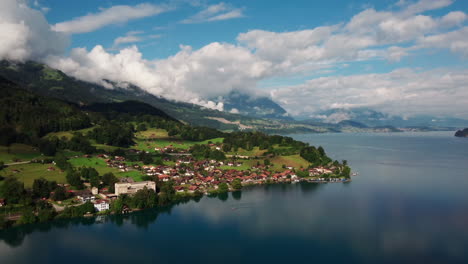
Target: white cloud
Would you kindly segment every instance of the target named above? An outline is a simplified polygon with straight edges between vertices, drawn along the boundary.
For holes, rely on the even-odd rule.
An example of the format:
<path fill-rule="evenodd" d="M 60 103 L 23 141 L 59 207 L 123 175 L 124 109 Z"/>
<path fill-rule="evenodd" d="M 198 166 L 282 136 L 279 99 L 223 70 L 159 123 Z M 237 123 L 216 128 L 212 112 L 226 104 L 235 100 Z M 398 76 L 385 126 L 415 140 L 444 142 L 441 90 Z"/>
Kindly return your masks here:
<path fill-rule="evenodd" d="M 454 71 L 443 69 L 421 72 L 410 69 L 399 69 L 389 73 L 325 77 L 310 80 L 303 84 L 275 89 L 271 92 L 271 96 L 291 113 L 296 114 L 305 114 L 327 109 L 338 108 L 369 107 L 395 114 L 431 114 L 435 115 L 446 114 L 461 116 L 468 111 L 468 70 L 462 70 Z"/>
<path fill-rule="evenodd" d="M 0 3 L 0 59 L 18 60 L 23 61 L 29 59 L 35 59 L 39 60 L 49 55 L 53 54 L 58 55 L 63 53 L 69 44 L 69 40 L 67 35 L 53 31 L 41 12 L 32 8 L 28 7 L 24 1 L 16 0 L 2 0 Z"/>
<path fill-rule="evenodd" d="M 114 40 L 114 47 L 116 47 L 122 44 L 134 43 L 143 41 L 143 38 L 140 36 L 138 36 L 144 33 L 145 32 L 139 31 L 130 31 L 124 36 L 119 37 Z"/>
<path fill-rule="evenodd" d="M 208 6 L 203 10 L 191 17 L 181 21 L 181 23 L 187 24 L 198 23 L 217 21 L 237 18 L 244 17 L 242 8 L 235 8 L 222 2 L 221 3 L 213 5 Z"/>
<path fill-rule="evenodd" d="M 115 53 L 109 52 L 99 45 L 90 50 L 79 48 L 72 49 L 70 55 L 64 56 L 67 40 L 66 34 L 53 31 L 41 12 L 28 8 L 25 4 L 12 0 L 5 0 L 0 3 L 0 58 L 24 60 L 29 59 L 38 59 L 79 79 L 104 85 L 112 89 L 104 79 L 111 80 L 122 86 L 129 83 L 137 85 L 151 93 L 171 99 L 193 103 L 220 110 L 223 106 L 208 99 L 225 95 L 234 90 L 256 90 L 258 82 L 273 78 L 277 79 L 305 74 L 319 74 L 330 73 L 346 64 L 358 61 L 381 60 L 398 61 L 418 50 L 431 49 L 446 49 L 468 57 L 468 38 L 467 15 L 457 10 L 440 16 L 428 16 L 419 13 L 449 4 L 432 5 L 426 1 L 410 4 L 401 2 L 401 11 L 377 11 L 370 8 L 357 14 L 347 22 L 292 32 L 271 32 L 263 30 L 252 30 L 238 35 L 237 43 L 232 44 L 213 42 L 197 50 L 183 45 L 178 53 L 165 59 L 151 61 L 145 60 L 136 46 L 123 48 Z M 439 113 L 453 113 L 452 109 L 465 109 L 466 97 L 460 87 L 465 88 L 466 72 L 454 71 L 418 72 L 409 69 L 383 74 L 371 74 L 341 77 L 331 77 L 314 79 L 299 85 L 274 90 L 271 95 L 292 113 L 311 112 L 322 108 L 372 106 L 416 113 L 432 104 Z M 118 6 L 107 9 L 98 14 L 92 14 L 55 26 L 69 32 L 83 32 L 138 17 L 144 16 L 145 12 L 157 7 L 145 3 L 147 11 L 143 12 L 141 6 L 129 7 Z M 209 7 L 192 18 L 192 22 L 211 21 L 230 17 L 235 8 L 222 3 Z M 141 32 L 129 32 L 114 41 L 115 47 L 160 36 L 146 36 Z M 120 18 L 116 18 L 123 10 L 135 10 Z M 454 100 L 460 100 L 461 104 L 452 105 Z M 440 92 L 434 87 L 442 87 Z"/>
<path fill-rule="evenodd" d="M 428 36 L 420 39 L 414 49 L 425 48 L 435 48 L 448 49 L 455 53 L 460 54 L 468 59 L 468 27 L 463 27 L 463 28 L 446 33 L 435 35 Z"/>
<path fill-rule="evenodd" d="M 222 109 L 222 105 L 216 104 L 205 99 L 219 95 L 223 95 L 233 90 L 248 87 L 255 87 L 257 81 L 266 76 L 270 63 L 260 61 L 245 48 L 227 44 L 213 43 L 195 51 L 187 46 L 182 46 L 180 52 L 167 59 L 156 61 L 148 61 L 143 59 L 141 54 L 135 46 L 121 50 L 118 54 L 112 54 L 105 51 L 100 45 L 89 51 L 81 48 L 72 50 L 68 58 L 57 56 L 49 58 L 48 64 L 65 72 L 77 78 L 104 85 L 103 78 L 120 83 L 130 82 L 154 94 L 171 99 L 193 103 L 216 109 Z"/>
<path fill-rule="evenodd" d="M 438 9 L 449 6 L 453 3 L 453 0 L 421 0 L 419 1 L 408 5 L 403 12 L 405 14 L 409 15 L 421 13 L 432 10 Z M 405 6 L 405 4 L 401 4 L 401 6 Z"/>
<path fill-rule="evenodd" d="M 61 22 L 54 25 L 54 30 L 61 32 L 74 33 L 72 34 L 91 32 L 106 26 L 114 24 L 125 23 L 131 20 L 152 16 L 171 10 L 171 7 L 162 5 L 157 5 L 146 3 L 130 6 L 123 5 L 115 6 L 105 9 L 98 13 L 93 13 L 80 17 L 74 19 L 70 21 Z"/>

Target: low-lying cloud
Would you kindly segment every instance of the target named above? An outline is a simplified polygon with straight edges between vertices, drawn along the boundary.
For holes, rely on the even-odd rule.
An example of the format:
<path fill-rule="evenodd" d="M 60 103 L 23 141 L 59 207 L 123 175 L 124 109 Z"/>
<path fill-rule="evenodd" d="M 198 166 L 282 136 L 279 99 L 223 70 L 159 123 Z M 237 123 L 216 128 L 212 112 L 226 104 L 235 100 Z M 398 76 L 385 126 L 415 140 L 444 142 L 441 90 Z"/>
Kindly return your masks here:
<path fill-rule="evenodd" d="M 409 113 L 416 115 L 440 115 L 441 113 L 466 118 L 468 99 L 468 70 L 459 70 L 449 71 L 442 69 L 419 72 L 412 69 L 398 69 L 389 73 L 379 74 L 368 74 L 348 76 L 338 76 L 318 78 L 299 85 L 277 88 L 271 92 L 273 98 L 286 108 L 291 114 L 302 115 L 328 109 L 339 108 L 349 108 L 368 107 L 392 114 L 403 115 Z"/>

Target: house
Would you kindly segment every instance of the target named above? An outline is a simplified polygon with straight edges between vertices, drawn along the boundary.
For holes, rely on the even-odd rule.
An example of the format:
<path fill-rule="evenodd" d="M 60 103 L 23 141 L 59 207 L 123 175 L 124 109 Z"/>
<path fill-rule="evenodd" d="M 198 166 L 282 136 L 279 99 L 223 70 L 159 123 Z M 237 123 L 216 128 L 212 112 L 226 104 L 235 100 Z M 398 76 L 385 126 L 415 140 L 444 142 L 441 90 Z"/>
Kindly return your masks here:
<path fill-rule="evenodd" d="M 109 210 L 110 206 L 109 202 L 106 200 L 99 200 L 94 203 L 94 208 L 99 212 L 107 210 Z"/>
<path fill-rule="evenodd" d="M 86 189 L 86 190 L 71 191 L 80 201 L 84 203 L 87 202 L 92 202 L 95 200 L 95 196 L 90 191 Z"/>
<path fill-rule="evenodd" d="M 156 191 L 156 183 L 153 181 L 141 181 L 143 182 L 125 183 L 115 183 L 115 193 L 116 195 L 127 194 L 135 194 L 136 192 L 145 188 L 150 189 Z"/>

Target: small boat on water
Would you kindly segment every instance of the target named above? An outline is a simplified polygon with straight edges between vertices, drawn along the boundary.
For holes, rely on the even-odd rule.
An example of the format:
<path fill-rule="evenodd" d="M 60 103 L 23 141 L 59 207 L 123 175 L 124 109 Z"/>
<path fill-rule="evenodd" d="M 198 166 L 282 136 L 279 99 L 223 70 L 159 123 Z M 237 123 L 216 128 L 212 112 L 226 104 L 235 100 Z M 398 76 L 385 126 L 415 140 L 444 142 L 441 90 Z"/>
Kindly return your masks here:
<path fill-rule="evenodd" d="M 354 172 L 350 175 L 353 176 L 357 176 L 359 174 L 356 172 Z"/>

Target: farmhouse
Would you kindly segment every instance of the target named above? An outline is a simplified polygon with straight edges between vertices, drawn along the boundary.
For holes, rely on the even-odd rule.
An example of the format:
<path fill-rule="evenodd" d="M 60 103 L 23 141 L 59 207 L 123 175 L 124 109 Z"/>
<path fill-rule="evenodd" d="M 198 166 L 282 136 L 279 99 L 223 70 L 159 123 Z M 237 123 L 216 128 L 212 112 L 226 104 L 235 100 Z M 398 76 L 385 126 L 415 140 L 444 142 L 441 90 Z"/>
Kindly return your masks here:
<path fill-rule="evenodd" d="M 127 182 L 119 183 L 115 183 L 115 193 L 116 195 L 127 194 L 133 194 L 140 190 L 144 189 L 146 187 L 147 189 L 151 189 L 155 191 L 156 191 L 156 183 L 152 181 L 144 181 L 142 182 L 137 182 L 131 183 Z"/>

